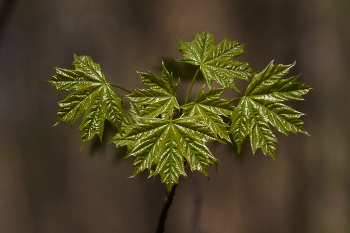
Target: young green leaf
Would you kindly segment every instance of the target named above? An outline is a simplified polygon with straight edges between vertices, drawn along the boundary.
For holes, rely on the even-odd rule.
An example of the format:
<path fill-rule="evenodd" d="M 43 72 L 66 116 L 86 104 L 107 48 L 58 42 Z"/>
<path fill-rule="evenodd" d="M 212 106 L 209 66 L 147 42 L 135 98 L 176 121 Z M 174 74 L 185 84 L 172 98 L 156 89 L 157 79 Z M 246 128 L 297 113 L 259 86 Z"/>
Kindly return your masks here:
<path fill-rule="evenodd" d="M 174 85 L 173 80 L 173 76 L 167 70 L 162 63 L 162 71 L 161 78 L 152 73 L 146 73 L 138 72 L 139 75 L 143 83 L 149 87 L 149 89 L 137 89 L 131 94 L 126 96 L 131 100 L 145 106 L 141 112 L 143 117 L 157 117 L 160 115 L 165 119 L 169 118 L 173 112 L 175 108 L 179 108 L 179 105 L 176 96 L 178 90 L 179 84 Z"/>
<path fill-rule="evenodd" d="M 57 74 L 52 77 L 49 81 L 53 86 L 55 86 L 57 91 L 66 90 L 75 90 L 89 88 L 95 86 L 99 86 L 106 81 L 105 77 L 101 70 L 100 65 L 93 62 L 90 56 L 78 56 L 74 54 L 74 59 L 73 64 L 77 70 L 70 70 L 59 68 L 55 68 Z"/>
<path fill-rule="evenodd" d="M 179 176 L 186 176 L 183 162 L 187 162 L 192 171 L 197 170 L 209 176 L 207 169 L 209 165 L 216 166 L 217 161 L 205 145 L 205 142 L 212 140 L 217 140 L 215 135 L 204 125 L 197 123 L 196 117 L 187 117 L 173 120 L 168 120 L 157 118 L 142 118 L 139 124 L 134 127 L 125 138 L 125 140 L 132 140 L 139 139 L 139 142 L 127 156 L 136 156 L 133 164 L 136 168 L 133 176 L 147 169 L 150 171 L 150 176 L 155 176 L 160 173 L 162 183 L 166 184 L 169 192 L 173 185 L 179 183 Z"/>
<path fill-rule="evenodd" d="M 127 146 L 127 153 L 129 153 L 138 143 L 139 145 L 139 140 L 138 138 L 134 138 L 134 140 L 126 139 L 124 139 L 125 135 L 129 134 L 129 133 L 135 125 L 140 123 L 142 107 L 141 105 L 133 102 L 130 102 L 130 108 L 128 112 L 129 113 L 124 116 L 121 126 L 121 130 L 114 136 L 112 141 L 115 145 L 118 149 L 118 147 Z"/>
<path fill-rule="evenodd" d="M 57 104 L 61 107 L 58 111 L 58 118 L 57 123 L 71 121 L 72 125 L 85 111 L 82 122 L 79 127 L 83 143 L 82 148 L 87 141 L 91 140 L 94 135 L 98 135 L 102 139 L 104 127 L 104 122 L 107 118 L 115 127 L 119 128 L 123 117 L 125 115 L 122 109 L 122 105 L 121 100 L 111 86 L 107 82 L 99 64 L 95 63 L 89 56 L 78 56 L 74 55 L 74 60 L 73 64 L 77 70 L 69 70 L 60 68 L 56 68 L 57 74 L 52 77 L 49 81 L 52 85 L 56 87 L 58 91 L 65 90 L 76 90 Z"/>
<path fill-rule="evenodd" d="M 219 84 L 224 88 L 230 88 L 238 91 L 234 81 L 234 77 L 248 81 L 248 77 L 252 75 L 252 70 L 248 63 L 230 60 L 245 53 L 244 49 L 244 45 L 235 41 L 229 41 L 225 39 L 217 45 L 214 45 L 215 39 L 214 35 L 205 30 L 203 33 L 195 35 L 195 39 L 191 42 L 184 42 L 180 40 L 180 51 L 184 54 L 182 59 L 176 61 L 190 64 L 195 66 L 199 66 L 209 88 L 211 88 L 211 84 L 214 79 Z"/>
<path fill-rule="evenodd" d="M 313 88 L 297 81 L 298 76 L 285 79 L 281 79 L 287 75 L 294 64 L 288 65 L 274 65 L 272 61 L 266 68 L 254 76 L 246 91 L 245 95 L 239 102 L 231 117 L 231 127 L 229 131 L 232 135 L 233 139 L 240 153 L 245 138 L 249 135 L 252 149 L 254 153 L 259 147 L 266 154 L 275 159 L 275 154 L 277 138 L 273 133 L 270 127 L 271 124 L 278 130 L 286 135 L 290 132 L 295 133 L 307 133 L 302 126 L 303 122 L 299 119 L 302 114 L 291 107 L 281 103 L 281 101 L 292 100 L 302 100 L 302 96 Z"/>
<path fill-rule="evenodd" d="M 228 100 L 218 98 L 224 93 L 225 89 L 211 89 L 208 93 L 204 93 L 204 88 L 202 88 L 195 102 L 189 103 L 180 107 L 184 110 L 184 117 L 202 116 L 199 119 L 203 121 L 203 124 L 208 125 L 212 131 L 223 139 L 226 139 L 227 141 L 231 141 L 229 137 L 228 130 L 228 125 L 222 121 L 224 120 L 220 116 L 231 116 L 234 109 L 235 108 L 230 105 Z"/>

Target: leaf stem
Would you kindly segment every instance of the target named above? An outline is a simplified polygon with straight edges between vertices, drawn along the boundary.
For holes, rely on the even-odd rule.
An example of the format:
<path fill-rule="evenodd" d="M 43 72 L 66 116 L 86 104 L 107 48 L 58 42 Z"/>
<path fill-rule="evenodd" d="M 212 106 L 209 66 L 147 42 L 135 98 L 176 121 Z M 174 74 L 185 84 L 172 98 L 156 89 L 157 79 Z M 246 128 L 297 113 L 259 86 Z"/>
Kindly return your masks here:
<path fill-rule="evenodd" d="M 133 92 L 121 86 L 115 84 L 109 83 L 108 84 L 110 85 L 118 88 L 125 91 L 126 92 L 128 92 L 130 94 Z"/>
<path fill-rule="evenodd" d="M 193 78 L 190 86 L 186 97 L 185 103 L 186 105 L 189 99 L 190 94 L 192 90 L 195 80 L 199 70 L 199 68 L 198 68 Z"/>
<path fill-rule="evenodd" d="M 229 101 L 229 103 L 233 103 L 233 102 L 241 100 L 244 96 L 240 97 L 236 97 Z"/>
<path fill-rule="evenodd" d="M 167 193 L 166 197 L 164 199 L 162 211 L 160 216 L 156 233 L 163 233 L 165 229 L 165 223 L 167 218 L 167 214 L 170 207 L 171 206 L 177 185 L 176 183 L 172 188 L 172 189 L 170 193 Z"/>

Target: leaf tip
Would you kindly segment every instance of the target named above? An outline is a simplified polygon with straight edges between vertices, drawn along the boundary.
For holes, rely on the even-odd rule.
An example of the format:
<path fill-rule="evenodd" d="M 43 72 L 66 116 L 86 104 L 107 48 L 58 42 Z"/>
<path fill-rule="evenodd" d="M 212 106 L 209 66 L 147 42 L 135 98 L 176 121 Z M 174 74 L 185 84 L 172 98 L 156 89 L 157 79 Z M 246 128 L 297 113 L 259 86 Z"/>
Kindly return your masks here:
<path fill-rule="evenodd" d="M 79 151 L 80 153 L 84 147 L 86 143 L 87 142 L 83 140 L 81 147 Z"/>
<path fill-rule="evenodd" d="M 274 160 L 272 161 L 277 162 L 275 154 L 269 156 Z"/>
<path fill-rule="evenodd" d="M 73 55 L 74 59 L 73 64 L 73 66 L 75 62 L 79 60 L 80 60 L 80 56 L 79 56 L 74 53 Z"/>

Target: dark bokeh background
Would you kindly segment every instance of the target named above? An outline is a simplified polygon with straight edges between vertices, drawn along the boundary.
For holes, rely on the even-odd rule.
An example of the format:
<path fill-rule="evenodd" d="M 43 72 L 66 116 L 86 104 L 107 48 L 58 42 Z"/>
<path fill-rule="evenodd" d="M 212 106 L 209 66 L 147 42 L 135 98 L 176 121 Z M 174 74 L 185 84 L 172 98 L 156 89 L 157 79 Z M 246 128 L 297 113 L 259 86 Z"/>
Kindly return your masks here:
<path fill-rule="evenodd" d="M 248 149 L 241 158 L 224 146 L 210 145 L 214 154 L 220 159 L 218 170 L 212 169 L 209 182 L 203 175 L 195 173 L 187 179 L 181 179 L 166 227 L 168 233 L 188 232 L 219 233 L 295 233 L 350 232 L 350 198 L 349 112 L 349 101 L 350 1 L 346 0 L 211 0 L 165 1 L 161 0 L 19 0 L 11 2 L 2 0 L 0 5 L 9 4 L 8 10 L 1 12 L 0 54 L 0 232 L 5 233 L 116 233 L 154 232 L 166 188 L 156 179 L 147 179 L 145 174 L 132 179 L 126 179 L 132 174 L 131 159 L 122 160 L 121 154 L 110 144 L 92 150 L 94 142 L 90 143 L 80 152 L 80 134 L 75 125 L 63 124 L 52 127 L 56 120 L 57 103 L 68 93 L 58 92 L 46 81 L 55 73 L 53 67 L 72 68 L 73 54 L 90 55 L 96 62 L 100 63 L 109 81 L 129 88 L 142 87 L 135 70 L 159 72 L 161 59 L 180 58 L 178 39 L 192 41 L 195 34 L 207 29 L 215 35 L 218 42 L 225 38 L 246 43 L 247 52 L 240 60 L 249 61 L 254 70 L 261 69 L 274 59 L 276 64 L 298 62 L 292 74 L 303 74 L 300 80 L 316 87 L 306 97 L 306 101 L 293 103 L 293 107 L 308 114 L 302 118 L 311 136 L 293 135 L 288 138 L 280 134 L 276 163 L 259 153 L 253 157 Z M 106 143 L 112 135 L 106 135 Z"/>

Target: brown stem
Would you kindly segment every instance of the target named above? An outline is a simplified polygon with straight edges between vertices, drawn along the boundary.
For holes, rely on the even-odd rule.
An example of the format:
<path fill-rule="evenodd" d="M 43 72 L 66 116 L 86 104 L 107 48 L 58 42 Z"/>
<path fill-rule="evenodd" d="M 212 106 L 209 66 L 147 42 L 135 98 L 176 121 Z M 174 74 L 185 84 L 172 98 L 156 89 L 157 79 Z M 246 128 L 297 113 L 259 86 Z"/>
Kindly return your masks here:
<path fill-rule="evenodd" d="M 118 88 L 125 91 L 126 92 L 128 92 L 130 94 L 133 92 L 121 86 L 115 84 L 109 83 L 108 84 L 110 85 Z"/>
<path fill-rule="evenodd" d="M 229 101 L 229 103 L 233 103 L 233 102 L 241 100 L 244 96 L 240 97 L 236 97 Z"/>
<path fill-rule="evenodd" d="M 172 188 L 172 189 L 170 193 L 167 193 L 166 197 L 164 199 L 162 211 L 160 216 L 156 233 L 163 233 L 165 229 L 165 223 L 167 218 L 167 214 L 170 207 L 171 206 L 177 185 L 176 183 Z"/>
<path fill-rule="evenodd" d="M 198 73 L 199 69 L 198 68 L 192 80 L 191 84 L 189 88 L 188 93 L 186 97 L 185 103 L 186 105 L 190 96 L 190 94 L 192 90 L 196 77 Z"/>

